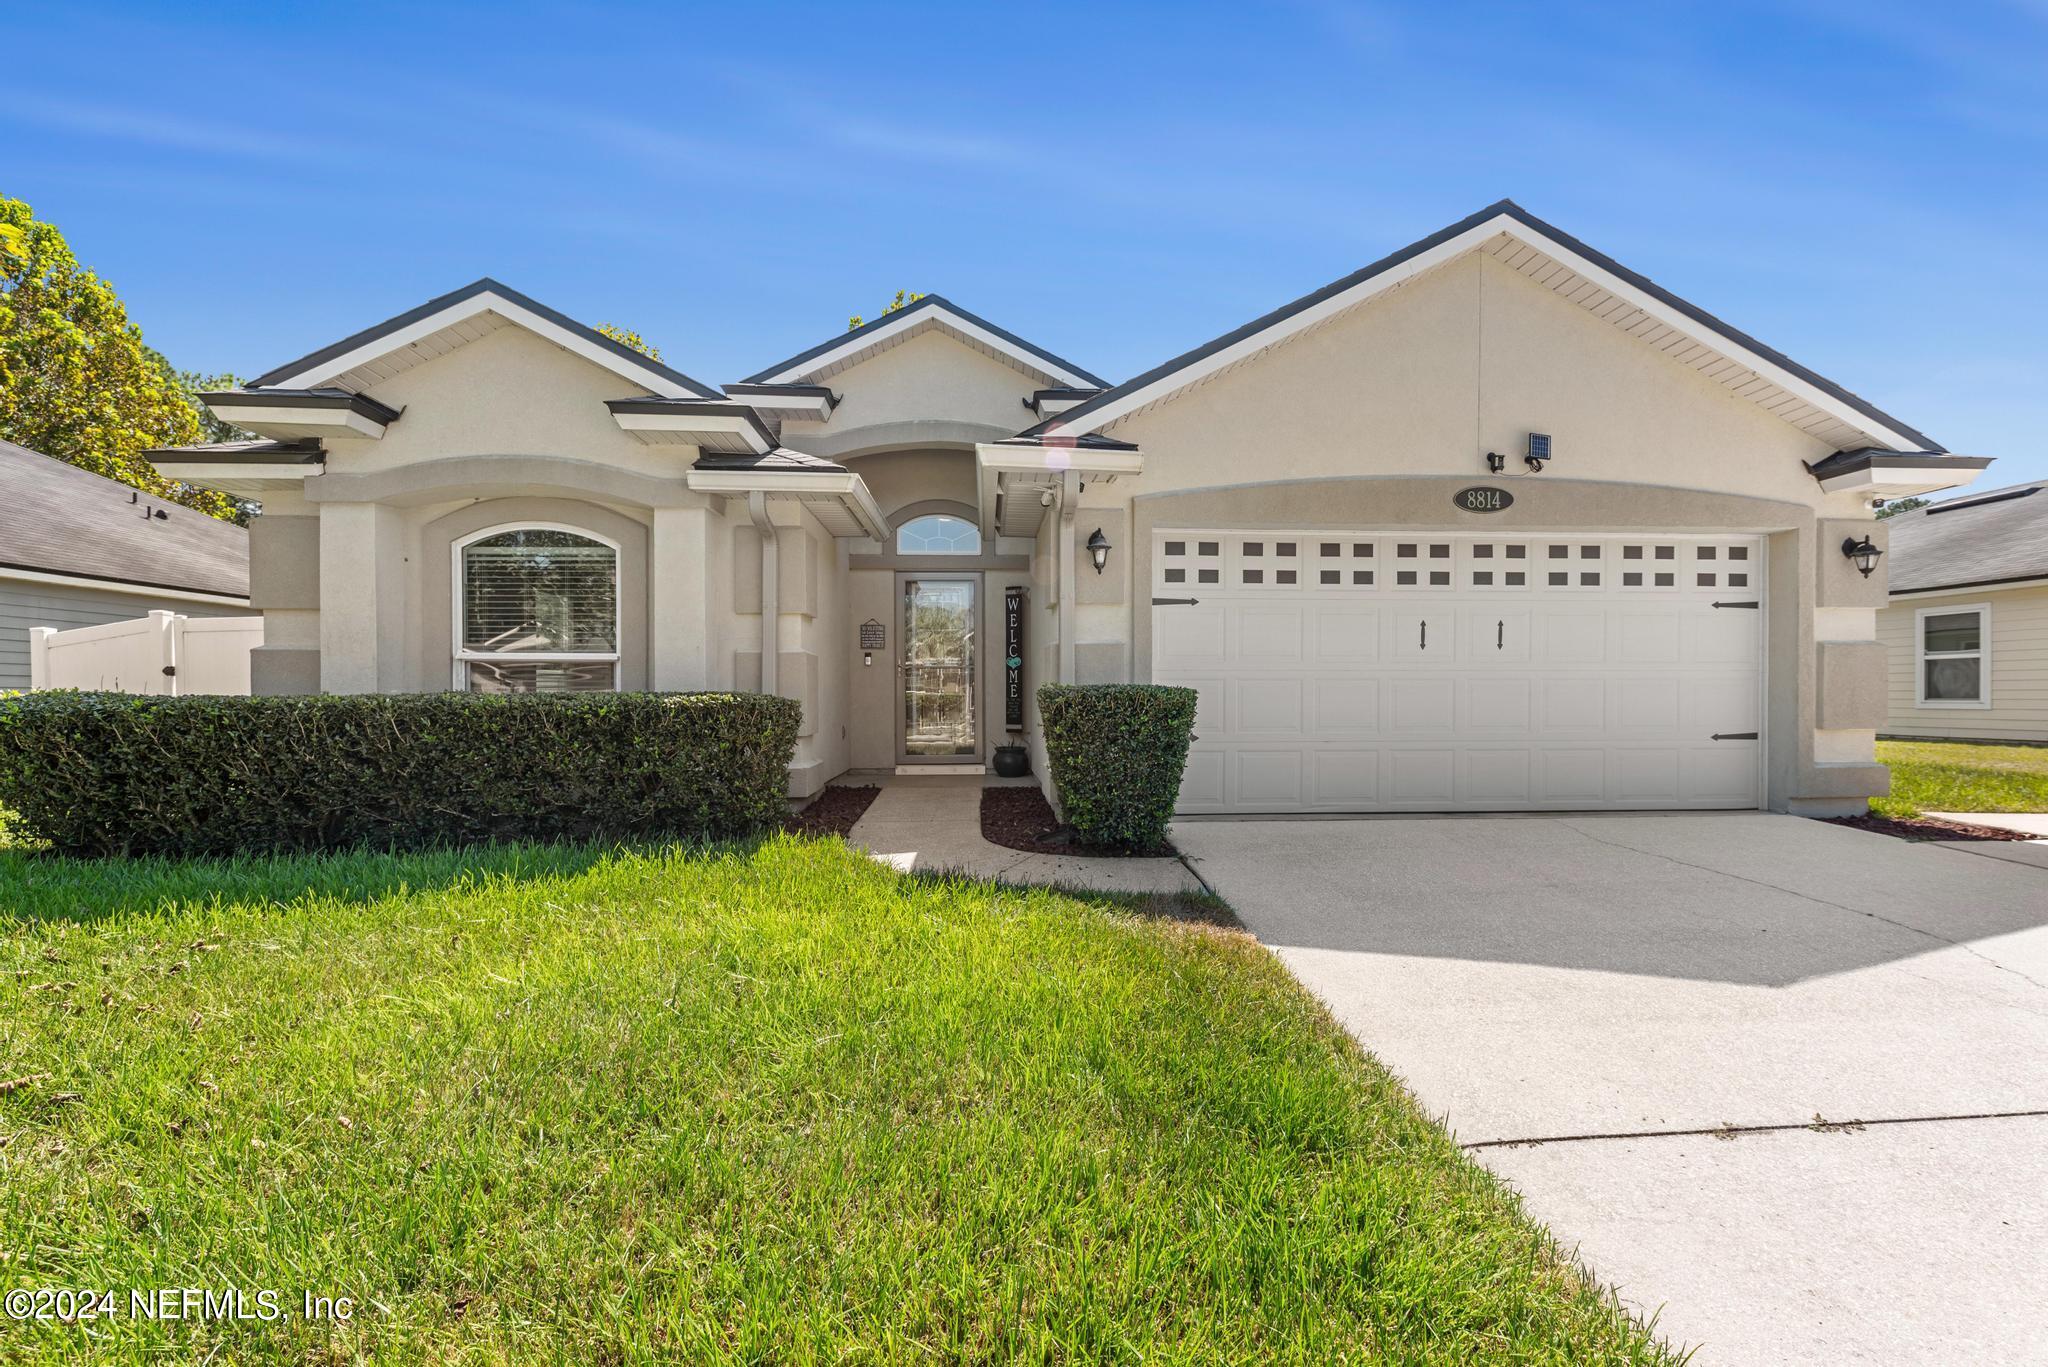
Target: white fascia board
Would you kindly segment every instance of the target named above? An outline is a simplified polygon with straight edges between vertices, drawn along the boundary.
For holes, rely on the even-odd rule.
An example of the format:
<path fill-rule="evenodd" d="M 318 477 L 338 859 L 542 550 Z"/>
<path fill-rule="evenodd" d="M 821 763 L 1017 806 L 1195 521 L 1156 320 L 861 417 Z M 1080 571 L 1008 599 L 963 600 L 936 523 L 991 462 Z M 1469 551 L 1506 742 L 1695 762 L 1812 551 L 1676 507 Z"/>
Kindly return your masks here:
<path fill-rule="evenodd" d="M 273 435 L 266 428 L 287 430 L 290 435 L 301 435 L 301 429 L 311 429 L 320 435 L 335 436 L 358 436 L 377 440 L 385 434 L 386 424 L 346 408 L 223 405 L 218 407 L 209 406 L 214 412 L 228 422 L 263 435 Z"/>
<path fill-rule="evenodd" d="M 873 538 L 887 539 L 888 523 L 861 477 L 854 472 L 806 472 L 747 470 L 690 470 L 686 477 L 686 486 L 694 492 L 726 496 L 763 493 L 773 497 L 837 496 Z"/>
<path fill-rule="evenodd" d="M 849 336 L 848 340 L 831 350 L 779 371 L 756 383 L 793 383 L 839 362 L 844 357 L 873 346 L 906 330 L 938 322 L 1006 357 L 1021 368 L 1035 374 L 1051 376 L 1065 387 L 1094 388 L 1099 382 L 1080 376 L 1028 351 L 945 308 L 929 309 Z"/>
<path fill-rule="evenodd" d="M 1890 428 L 1716 330 L 1707 328 L 1670 305 L 1654 297 L 1525 224 L 1504 217 L 1497 221 L 1513 236 L 1570 266 L 1575 273 L 1620 297 L 1665 326 L 1710 347 L 1854 429 L 1873 436 L 1879 444 L 1910 450 L 1922 444 L 1920 440 Z"/>
<path fill-rule="evenodd" d="M 311 477 L 318 477 L 322 469 L 320 464 L 294 462 L 273 464 L 187 462 L 158 459 L 155 463 L 160 471 L 183 483 L 234 492 L 237 484 L 262 481 L 264 485 L 273 486 L 281 482 L 296 483 Z"/>
<path fill-rule="evenodd" d="M 690 434 L 711 434 L 742 437 L 753 454 L 765 454 L 774 447 L 762 435 L 754 423 L 742 416 L 666 414 L 654 413 L 615 412 L 613 416 L 619 428 L 628 431 L 657 431 Z"/>
<path fill-rule="evenodd" d="M 1911 450 L 1922 442 L 1883 425 L 1798 376 L 1710 328 L 1513 217 L 1502 213 L 1343 292 L 1301 311 L 1084 416 L 1080 426 L 1053 431 L 1096 432 L 1136 410 L 1199 381 L 1464 254 L 1503 233 L 1537 249 L 1676 332 L 1708 346 L 1847 425 L 1874 438 L 1871 444 Z"/>
<path fill-rule="evenodd" d="M 140 596 L 187 601 L 211 605 L 249 607 L 249 598 L 190 590 L 166 588 L 121 581 L 11 568 L 0 568 L 0 579 Z"/>
<path fill-rule="evenodd" d="M 1893 602 L 1941 597 L 1969 596 L 1973 598 L 2005 591 L 2048 587 L 2048 576 L 2010 581 L 1983 582 L 1956 586 L 1894 591 L 1889 594 L 1889 600 Z"/>
<path fill-rule="evenodd" d="M 392 353 L 463 320 L 489 310 L 583 358 L 632 380 L 657 396 L 675 398 L 711 398 L 654 370 L 649 370 L 488 290 L 309 369 L 280 379 L 266 388 L 323 388 L 359 365 Z"/>
<path fill-rule="evenodd" d="M 1055 446 L 1039 447 L 983 443 L 976 446 L 977 465 L 986 472 L 1037 474 L 1072 470 L 1101 475 L 1136 475 L 1142 473 L 1144 464 L 1142 452 Z"/>
<path fill-rule="evenodd" d="M 1981 469 L 1960 469 L 1944 464 L 1923 466 L 1899 466 L 1875 467 L 1847 472 L 1819 481 L 1823 492 L 1866 492 L 1889 500 L 1962 487 L 1973 482 L 1982 473 Z"/>
<path fill-rule="evenodd" d="M 822 422 L 828 420 L 833 410 L 832 400 L 825 395 L 807 396 L 784 396 L 743 393 L 731 395 L 732 400 L 764 413 L 769 412 Z"/>

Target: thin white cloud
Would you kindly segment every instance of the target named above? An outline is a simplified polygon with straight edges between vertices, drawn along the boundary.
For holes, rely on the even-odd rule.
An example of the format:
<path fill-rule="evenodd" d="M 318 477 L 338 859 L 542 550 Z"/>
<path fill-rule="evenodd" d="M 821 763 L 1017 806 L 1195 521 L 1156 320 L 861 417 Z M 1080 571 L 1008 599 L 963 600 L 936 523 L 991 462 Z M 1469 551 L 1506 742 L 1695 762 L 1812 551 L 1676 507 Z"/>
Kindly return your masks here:
<path fill-rule="evenodd" d="M 290 139 L 246 127 L 192 119 L 162 112 L 18 93 L 8 101 L 7 114 L 43 126 L 128 144 L 265 159 L 291 158 L 303 155 L 305 146 Z"/>

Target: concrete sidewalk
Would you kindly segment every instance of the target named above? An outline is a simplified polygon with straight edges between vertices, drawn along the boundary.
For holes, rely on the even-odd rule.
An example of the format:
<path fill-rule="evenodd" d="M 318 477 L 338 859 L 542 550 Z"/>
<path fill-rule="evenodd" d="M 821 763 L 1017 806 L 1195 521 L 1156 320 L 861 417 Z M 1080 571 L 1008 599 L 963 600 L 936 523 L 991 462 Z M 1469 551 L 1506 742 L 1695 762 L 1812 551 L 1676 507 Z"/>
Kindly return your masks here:
<path fill-rule="evenodd" d="M 1168 858 L 1101 858 L 1030 853 L 992 844 L 981 836 L 979 811 L 980 791 L 990 780 L 977 776 L 948 775 L 918 776 L 899 775 L 877 778 L 883 790 L 849 834 L 849 841 L 900 871 L 949 871 L 1015 883 L 1045 884 L 1117 892 L 1200 892 L 1203 885 L 1180 860 Z"/>
<path fill-rule="evenodd" d="M 1487 1165 L 1523 1192 L 1530 1211 L 1674 1343 L 1699 1347 L 1696 1363 L 2016 1363 L 2048 1360 L 2048 961 L 2048 877 L 2038 868 L 1790 817 L 1754 813 L 1289 822 L 1178 822 L 1175 842 L 1260 939 Z"/>

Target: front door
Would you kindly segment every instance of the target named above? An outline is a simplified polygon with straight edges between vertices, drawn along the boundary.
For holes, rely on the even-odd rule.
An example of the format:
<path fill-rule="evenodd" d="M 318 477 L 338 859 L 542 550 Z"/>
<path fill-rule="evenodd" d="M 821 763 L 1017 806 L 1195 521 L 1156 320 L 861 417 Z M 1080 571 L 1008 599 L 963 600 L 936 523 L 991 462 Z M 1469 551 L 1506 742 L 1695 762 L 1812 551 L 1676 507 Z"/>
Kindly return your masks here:
<path fill-rule="evenodd" d="M 977 579 L 900 575 L 901 629 L 899 762 L 907 763 L 972 762 L 980 756 L 976 681 L 978 636 Z"/>

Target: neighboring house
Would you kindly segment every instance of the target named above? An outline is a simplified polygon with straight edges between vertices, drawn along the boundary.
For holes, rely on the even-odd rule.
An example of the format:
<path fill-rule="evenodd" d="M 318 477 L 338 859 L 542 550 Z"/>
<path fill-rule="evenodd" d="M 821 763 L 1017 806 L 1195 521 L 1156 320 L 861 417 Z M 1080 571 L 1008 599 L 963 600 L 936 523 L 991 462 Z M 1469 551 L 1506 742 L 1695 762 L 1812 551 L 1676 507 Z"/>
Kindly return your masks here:
<path fill-rule="evenodd" d="M 1885 590 L 1842 555 L 1844 540 L 1883 535 L 1870 501 L 1962 485 L 1982 467 L 1505 201 L 1118 386 L 934 295 L 718 389 L 654 361 L 490 279 L 478 282 L 276 369 L 208 404 L 266 441 L 155 453 L 166 471 L 263 500 L 252 534 L 253 601 L 267 616 L 257 692 L 756 688 L 800 699 L 805 712 L 790 790 L 806 795 L 845 770 L 982 763 L 1004 737 L 1023 737 L 1044 770 L 1032 693 L 1045 680 L 1183 682 L 1202 694 L 1182 805 L 1189 812 L 1752 807 L 1852 812 L 1889 783 L 1872 750 L 1884 713 L 1874 616 Z"/>
<path fill-rule="evenodd" d="M 1878 633 L 1889 657 L 1888 737 L 2048 742 L 2048 492 L 2048 480 L 1986 492 L 1895 515 L 1884 522 L 1890 533 L 1890 604 L 1878 616 Z"/>
<path fill-rule="evenodd" d="M 248 615 L 249 538 L 246 530 L 11 443 L 0 441 L 0 691 L 30 686 L 29 631 L 35 627 L 73 628 L 138 618 L 157 608 L 195 617 Z"/>

